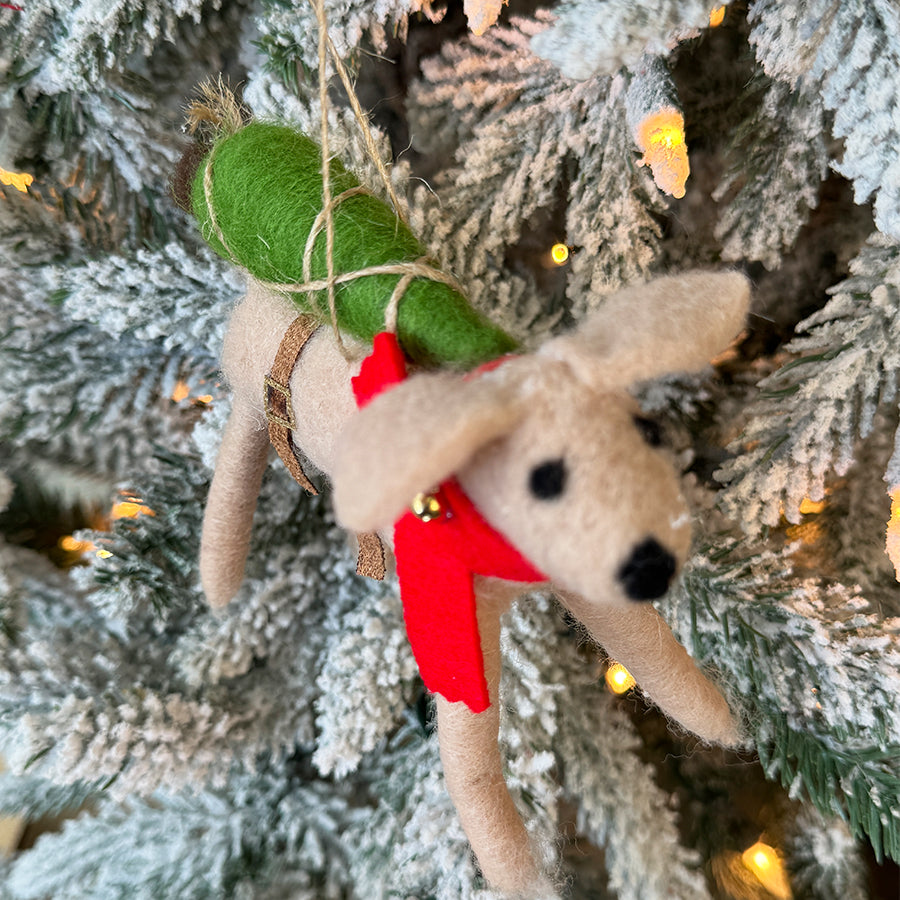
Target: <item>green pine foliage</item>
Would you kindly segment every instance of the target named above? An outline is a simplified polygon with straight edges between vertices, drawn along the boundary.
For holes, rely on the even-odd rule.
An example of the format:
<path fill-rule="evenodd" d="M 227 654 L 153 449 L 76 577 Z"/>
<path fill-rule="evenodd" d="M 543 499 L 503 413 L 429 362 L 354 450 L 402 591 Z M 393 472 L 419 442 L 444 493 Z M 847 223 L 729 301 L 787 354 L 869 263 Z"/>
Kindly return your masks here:
<path fill-rule="evenodd" d="M 888 799 L 900 792 L 900 735 L 891 705 L 900 681 L 900 655 L 897 648 L 900 619 L 885 620 L 859 593 L 836 584 L 824 588 L 813 581 L 797 581 L 792 577 L 790 548 L 785 556 L 766 551 L 750 554 L 742 545 L 725 540 L 694 560 L 680 587 L 665 603 L 665 610 L 683 642 L 697 656 L 715 667 L 734 698 L 739 697 L 748 731 L 768 776 L 778 777 L 793 796 L 811 800 L 823 813 L 845 818 L 855 836 L 866 835 L 877 855 L 896 859 L 900 850 L 900 813 Z"/>
<path fill-rule="evenodd" d="M 900 246 L 893 238 L 874 234 L 851 265 L 850 278 L 830 289 L 830 301 L 819 311 L 797 325 L 798 336 L 785 348 L 795 356 L 759 384 L 761 397 L 746 410 L 746 427 L 735 449 L 740 452 L 720 470 L 720 478 L 731 483 L 723 498 L 723 507 L 747 529 L 776 523 L 783 514 L 791 523 L 799 521 L 801 500 L 822 498 L 829 475 L 845 475 L 854 461 L 857 441 L 871 435 L 880 405 L 892 403 L 896 397 L 900 363 L 895 340 L 900 289 Z"/>
<path fill-rule="evenodd" d="M 782 82 L 760 79 L 758 91 L 748 90 L 748 100 L 758 100 L 758 110 L 746 116 L 735 131 L 730 156 L 731 169 L 714 193 L 714 199 L 725 202 L 717 224 L 716 236 L 723 244 L 723 257 L 728 260 L 759 260 L 770 269 L 776 269 L 784 253 L 793 247 L 800 230 L 819 201 L 819 185 L 828 172 L 826 120 L 819 96 L 805 87 L 802 78 L 792 88 Z M 780 213 L 761 222 L 749 212 L 759 203 Z"/>
<path fill-rule="evenodd" d="M 900 237 L 900 218 L 898 211 L 898 167 L 894 150 L 899 135 L 896 114 L 900 103 L 891 77 L 900 59 L 898 48 L 900 29 L 895 5 L 888 0 L 841 2 L 824 0 L 790 5 L 766 0 L 753 4 L 751 41 L 756 45 L 757 55 L 767 73 L 793 84 L 805 74 L 817 86 L 826 108 L 834 113 L 832 133 L 843 142 L 841 158 L 832 165 L 853 183 L 858 203 L 874 199 L 874 218 L 878 230 L 896 239 Z"/>
<path fill-rule="evenodd" d="M 795 820 L 788 836 L 788 844 L 791 850 L 791 871 L 792 883 L 799 895 L 831 900 L 865 900 L 869 895 L 865 869 L 859 856 L 855 851 L 853 839 L 844 822 L 833 817 L 826 819 L 808 806 Z"/>
<path fill-rule="evenodd" d="M 212 898 L 244 895 L 292 873 L 292 895 L 302 899 L 341 897 L 340 887 L 345 879 L 341 828 L 352 815 L 349 796 L 336 797 L 324 784 L 303 779 L 302 761 L 263 759 L 250 771 L 234 770 L 222 789 L 176 794 L 157 792 L 145 800 L 131 799 L 127 805 L 104 800 L 94 814 L 84 814 L 66 823 L 60 833 L 44 835 L 33 850 L 14 865 L 9 882 L 14 896 L 38 899 L 49 895 L 71 899 L 101 896 Z M 264 830 L 254 826 L 265 822 Z"/>
<path fill-rule="evenodd" d="M 190 17 L 199 22 L 204 3 L 193 0 L 181 0 L 173 4 L 126 0 L 98 5 L 87 0 L 65 6 L 51 2 L 38 3 L 22 8 L 17 16 L 5 15 L 12 40 L 12 58 L 29 62 L 40 62 L 43 69 L 35 79 L 33 73 L 29 83 L 37 82 L 45 91 L 63 84 L 81 90 L 92 87 L 110 70 L 119 70 L 123 60 L 135 51 L 147 56 L 164 40 L 174 40 L 180 19 Z M 214 0 L 212 10 L 221 5 Z"/>
<path fill-rule="evenodd" d="M 19 815 L 31 821 L 36 821 L 45 816 L 58 816 L 81 808 L 102 795 L 102 782 L 79 782 L 63 785 L 32 776 L 22 776 L 18 778 L 0 778 L 0 812 L 10 815 Z"/>
<path fill-rule="evenodd" d="M 528 40 L 541 31 L 542 19 L 514 23 L 445 47 L 440 57 L 424 62 L 424 78 L 413 90 L 410 129 L 415 148 L 426 153 L 455 149 L 455 164 L 414 195 L 413 221 L 443 263 L 461 279 L 474 301 L 517 334 L 527 329 L 532 340 L 567 316 L 580 317 L 615 287 L 647 274 L 656 258 L 659 229 L 654 217 L 662 203 L 645 170 L 633 165 L 633 145 L 623 103 L 628 79 L 623 75 L 573 82 L 530 52 Z M 565 283 L 554 278 L 549 257 L 540 258 L 529 268 L 519 261 L 530 249 L 534 224 L 575 249 Z M 625 161 L 614 177 L 607 161 L 612 158 Z"/>

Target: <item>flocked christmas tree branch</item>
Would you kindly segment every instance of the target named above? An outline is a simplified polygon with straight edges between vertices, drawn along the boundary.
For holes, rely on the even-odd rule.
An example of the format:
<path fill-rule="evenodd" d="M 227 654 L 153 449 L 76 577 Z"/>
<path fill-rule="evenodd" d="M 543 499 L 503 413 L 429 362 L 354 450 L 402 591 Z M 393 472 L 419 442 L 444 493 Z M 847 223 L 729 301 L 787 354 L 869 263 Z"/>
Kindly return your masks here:
<path fill-rule="evenodd" d="M 89 801 L 91 810 L 0 868 L 0 898 L 117 896 L 125 868 L 130 896 L 324 897 L 434 896 L 443 900 L 490 900 L 450 801 L 393 585 L 361 588 L 343 538 L 321 501 L 301 501 L 282 471 L 270 467 L 241 604 L 218 618 L 203 611 L 194 570 L 199 514 L 229 404 L 214 374 L 225 311 L 241 290 L 239 280 L 197 246 L 184 215 L 166 199 L 186 87 L 228 66 L 256 115 L 315 132 L 321 112 L 305 78 L 317 63 L 308 3 L 64 4 L 0 4 L 5 61 L 0 64 L 0 272 L 0 454 L 18 493 L 0 476 L 0 503 L 20 514 L 29 482 L 57 491 L 43 472 L 90 473 L 105 493 L 96 527 L 77 531 L 84 566 L 62 574 L 36 553 L 0 544 L 0 745 L 21 778 L 0 779 L 0 812 L 45 813 Z M 870 895 L 852 835 L 897 858 L 899 645 L 895 589 L 880 560 L 888 512 L 882 477 L 900 509 L 896 422 L 897 198 L 899 14 L 890 0 L 750 2 L 747 30 L 734 4 L 724 26 L 745 59 L 748 87 L 715 99 L 691 65 L 732 67 L 707 27 L 712 4 L 572 2 L 514 20 L 493 0 L 450 12 L 412 0 L 327 0 L 333 38 L 356 70 L 401 158 L 391 172 L 397 191 L 426 178 L 410 202 L 417 232 L 486 310 L 528 344 L 599 307 L 618 285 L 701 258 L 751 269 L 758 282 L 758 330 L 775 307 L 790 328 L 805 318 L 793 342 L 729 364 L 726 379 L 666 387 L 699 477 L 718 465 L 728 481 L 723 508 L 754 535 L 752 552 L 703 534 L 682 587 L 660 609 L 697 658 L 711 664 L 738 703 L 768 775 L 832 816 L 800 811 L 783 842 L 794 894 L 848 900 Z M 705 880 L 698 875 L 696 849 L 683 845 L 699 794 L 682 784 L 679 835 L 668 788 L 647 769 L 646 713 L 635 722 L 599 688 L 553 605 L 541 594 L 520 604 L 506 621 L 503 737 L 508 781 L 529 828 L 552 846 L 565 801 L 578 807 L 579 841 L 604 842 L 609 880 L 622 897 L 718 896 L 726 890 L 704 848 Z M 649 53 L 684 121 L 684 145 L 692 170 L 682 201 L 665 196 L 651 180 L 626 102 Z M 810 259 L 841 177 L 872 207 L 874 233 L 829 232 L 829 297 L 792 278 Z M 808 525 L 811 496 L 829 503 L 817 525 L 841 550 L 825 561 L 821 546 L 782 553 L 786 519 Z M 331 108 L 333 151 L 377 190 L 350 115 Z M 696 437 L 703 415 L 735 439 L 730 457 Z M 113 521 L 109 510 L 125 493 L 153 512 Z M 11 541 L 28 531 L 7 515 L 2 530 Z M 758 398 L 747 384 L 773 369 Z M 701 532 L 720 522 L 703 514 Z"/>
<path fill-rule="evenodd" d="M 795 797 L 809 797 L 821 811 L 845 817 L 855 835 L 865 834 L 878 854 L 900 857 L 900 814 L 885 798 L 895 796 L 900 788 L 900 731 L 890 709 L 900 678 L 899 619 L 883 619 L 859 593 L 839 585 L 824 586 L 813 581 L 797 583 L 786 564 L 791 561 L 768 551 L 750 556 L 740 545 L 727 541 L 706 550 L 687 573 L 681 589 L 664 602 L 676 631 L 702 659 L 714 665 L 745 705 L 745 715 L 767 774 L 778 777 Z"/>

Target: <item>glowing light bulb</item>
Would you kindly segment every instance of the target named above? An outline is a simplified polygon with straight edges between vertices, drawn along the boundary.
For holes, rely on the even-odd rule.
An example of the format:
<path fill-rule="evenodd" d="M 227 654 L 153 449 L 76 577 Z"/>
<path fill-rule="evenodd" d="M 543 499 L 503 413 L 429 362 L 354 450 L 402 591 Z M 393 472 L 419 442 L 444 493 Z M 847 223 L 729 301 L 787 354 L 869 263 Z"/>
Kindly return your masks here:
<path fill-rule="evenodd" d="M 179 380 L 175 385 L 169 398 L 175 403 L 179 403 L 189 398 L 190 392 L 190 387 L 185 381 Z M 214 400 L 213 396 L 209 394 L 205 394 L 190 398 L 190 405 L 195 407 L 208 405 Z"/>
<path fill-rule="evenodd" d="M 606 684 L 613 693 L 618 694 L 624 694 L 635 686 L 636 682 L 632 675 L 624 666 L 616 662 L 612 662 L 608 668 L 605 676 Z"/>
<path fill-rule="evenodd" d="M 136 518 L 142 515 L 155 516 L 155 512 L 144 504 L 140 498 L 136 497 L 115 502 L 110 513 L 110 517 L 113 521 L 125 518 Z"/>
<path fill-rule="evenodd" d="M 85 553 L 96 549 L 94 544 L 89 541 L 83 541 L 78 539 L 71 535 L 67 535 L 60 538 L 57 545 L 64 551 L 72 553 Z"/>
<path fill-rule="evenodd" d="M 34 181 L 33 176 L 27 173 L 16 173 L 0 168 L 0 183 L 7 185 L 12 186 L 21 192 L 27 192 L 27 187 Z"/>
<path fill-rule="evenodd" d="M 889 495 L 891 499 L 891 511 L 890 518 L 887 524 L 885 551 L 895 568 L 895 574 L 898 581 L 900 581 L 900 485 L 890 491 Z"/>
<path fill-rule="evenodd" d="M 723 23 L 726 11 L 726 7 L 724 6 L 715 7 L 710 13 L 709 22 L 710 27 L 718 27 Z"/>
<path fill-rule="evenodd" d="M 567 245 L 563 243 L 555 243 L 551 249 L 550 253 L 552 261 L 558 266 L 564 265 L 569 260 L 569 249 Z"/>
<path fill-rule="evenodd" d="M 500 14 L 502 7 L 507 0 L 464 0 L 464 10 L 470 30 L 477 36 L 483 35 L 497 20 Z"/>
<path fill-rule="evenodd" d="M 635 136 L 638 146 L 644 154 L 638 165 L 650 165 L 655 183 L 660 189 L 676 198 L 682 198 L 685 194 L 685 184 L 690 172 L 685 135 L 683 114 L 675 108 L 666 107 L 649 115 L 640 122 Z"/>
<path fill-rule="evenodd" d="M 800 502 L 799 511 L 802 515 L 814 514 L 818 514 L 824 511 L 826 504 L 824 500 L 818 501 L 814 501 L 809 498 L 805 498 Z"/>
<path fill-rule="evenodd" d="M 776 849 L 759 841 L 746 850 L 741 856 L 742 863 L 760 882 L 767 891 L 781 900 L 791 900 L 792 894 L 785 870 L 780 855 Z"/>

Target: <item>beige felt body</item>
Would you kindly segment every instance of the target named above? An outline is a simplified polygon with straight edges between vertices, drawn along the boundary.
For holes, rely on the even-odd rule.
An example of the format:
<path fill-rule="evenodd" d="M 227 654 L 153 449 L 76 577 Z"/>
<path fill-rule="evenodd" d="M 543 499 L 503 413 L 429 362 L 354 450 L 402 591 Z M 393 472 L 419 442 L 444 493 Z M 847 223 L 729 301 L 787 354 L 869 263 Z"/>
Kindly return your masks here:
<path fill-rule="evenodd" d="M 690 516 L 679 489 L 679 479 L 664 451 L 648 445 L 635 423 L 636 405 L 625 391 L 634 381 L 671 371 L 702 368 L 742 327 L 749 299 L 748 283 L 738 274 L 690 273 L 629 288 L 615 295 L 576 331 L 472 379 L 453 372 L 416 373 L 357 412 L 349 384 L 365 350 L 354 344 L 354 361 L 345 360 L 327 327 L 318 330 L 305 347 L 291 379 L 295 445 L 333 482 L 335 510 L 342 525 L 357 531 L 389 531 L 415 495 L 454 475 L 485 518 L 550 579 L 560 598 L 600 644 L 630 669 L 645 692 L 668 716 L 705 740 L 734 744 L 740 731 L 720 691 L 706 678 L 652 607 L 627 599 L 622 573 L 641 545 L 651 541 L 681 566 L 690 545 Z M 246 555 L 254 504 L 267 455 L 262 384 L 295 310 L 288 299 L 253 285 L 232 317 L 222 367 L 235 392 L 234 411 L 223 441 L 204 524 L 200 574 L 211 604 L 226 604 L 236 592 Z M 481 578 L 476 583 L 479 622 L 492 705 L 479 715 L 438 697 L 438 731 L 447 784 L 480 865 L 491 884 L 514 897 L 552 896 L 552 888 L 535 861 L 527 833 L 505 786 L 498 744 L 499 616 L 519 587 Z M 541 496 L 533 489 L 533 473 L 545 463 L 560 463 L 566 477 L 557 496 Z"/>

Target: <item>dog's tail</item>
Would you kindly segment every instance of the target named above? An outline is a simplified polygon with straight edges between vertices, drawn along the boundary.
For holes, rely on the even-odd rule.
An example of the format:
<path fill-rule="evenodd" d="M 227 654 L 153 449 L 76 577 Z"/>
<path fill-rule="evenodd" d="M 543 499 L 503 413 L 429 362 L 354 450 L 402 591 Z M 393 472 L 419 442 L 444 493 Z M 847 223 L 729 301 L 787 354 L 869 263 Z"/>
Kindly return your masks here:
<path fill-rule="evenodd" d="M 268 457 L 269 440 L 267 431 L 259 426 L 259 415 L 241 395 L 236 395 L 230 417 L 224 433 L 206 506 L 202 530 L 199 567 L 202 586 L 209 604 L 216 608 L 226 605 L 235 595 L 242 582 L 249 546 L 253 518 Z"/>

